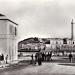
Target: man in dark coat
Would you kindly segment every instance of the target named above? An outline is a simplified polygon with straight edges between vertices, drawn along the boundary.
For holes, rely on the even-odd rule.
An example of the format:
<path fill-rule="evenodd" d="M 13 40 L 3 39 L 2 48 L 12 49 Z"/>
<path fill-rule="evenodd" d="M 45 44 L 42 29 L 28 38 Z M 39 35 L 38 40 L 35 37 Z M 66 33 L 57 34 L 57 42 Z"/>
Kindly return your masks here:
<path fill-rule="evenodd" d="M 36 52 L 35 57 L 35 61 L 37 61 L 38 55 Z"/>
<path fill-rule="evenodd" d="M 47 57 L 47 61 L 51 60 L 50 59 L 50 56 L 48 51 Z"/>
<path fill-rule="evenodd" d="M 42 53 L 39 52 L 38 55 L 38 65 L 41 65 L 42 63 Z"/>
<path fill-rule="evenodd" d="M 42 61 L 44 61 L 44 56 L 45 56 L 43 51 L 42 56 Z"/>
<path fill-rule="evenodd" d="M 69 55 L 69 60 L 72 64 L 72 57 L 73 57 L 71 53 Z"/>
<path fill-rule="evenodd" d="M 34 61 L 33 57 L 33 53 L 31 56 L 31 64 L 33 64 L 33 59 Z"/>
<path fill-rule="evenodd" d="M 6 60 L 6 64 L 8 64 L 8 60 L 7 62 L 8 58 L 8 55 L 6 55 L 5 60 Z"/>
<path fill-rule="evenodd" d="M 52 55 L 52 52 L 50 52 L 50 60 L 52 60 L 52 57 L 51 59 Z"/>
<path fill-rule="evenodd" d="M 2 56 L 2 62 L 4 59 L 4 55 L 2 53 L 1 58 Z"/>

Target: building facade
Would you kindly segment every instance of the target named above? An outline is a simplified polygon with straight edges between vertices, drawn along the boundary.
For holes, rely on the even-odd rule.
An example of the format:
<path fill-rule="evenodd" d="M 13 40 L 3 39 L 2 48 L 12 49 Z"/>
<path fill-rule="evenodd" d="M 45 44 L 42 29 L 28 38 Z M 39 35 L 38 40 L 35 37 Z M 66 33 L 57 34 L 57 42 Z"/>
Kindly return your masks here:
<path fill-rule="evenodd" d="M 50 38 L 50 49 L 56 50 L 60 50 L 64 51 L 64 50 L 68 51 L 72 50 L 70 51 L 75 51 L 75 40 L 72 40 L 68 38 Z"/>
<path fill-rule="evenodd" d="M 19 25 L 9 19 L 4 15 L 0 14 L 0 54 L 3 54 L 5 58 L 7 54 L 8 56 L 8 60 L 10 61 L 18 59 L 17 58 L 17 45 L 16 41 L 17 37 L 17 26 Z"/>
<path fill-rule="evenodd" d="M 29 39 L 25 39 L 19 42 L 18 45 L 18 50 L 19 52 L 24 51 L 30 51 L 28 52 L 33 51 L 35 51 L 33 52 L 41 50 L 45 50 L 46 45 L 41 42 L 40 42 L 38 38 L 27 38 Z"/>

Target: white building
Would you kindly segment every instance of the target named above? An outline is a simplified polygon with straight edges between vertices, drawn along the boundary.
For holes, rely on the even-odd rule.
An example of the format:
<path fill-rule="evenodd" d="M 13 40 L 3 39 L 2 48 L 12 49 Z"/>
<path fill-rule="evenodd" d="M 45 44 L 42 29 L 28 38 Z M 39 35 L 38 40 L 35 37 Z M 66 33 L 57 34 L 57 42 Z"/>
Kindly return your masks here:
<path fill-rule="evenodd" d="M 17 59 L 17 45 L 16 41 L 17 37 L 17 26 L 19 25 L 9 19 L 4 15 L 0 14 L 0 54 L 4 54 L 4 58 L 7 54 L 8 55 L 8 59 L 9 61 L 12 60 L 10 61 L 15 60 Z"/>
<path fill-rule="evenodd" d="M 75 50 L 75 40 L 72 40 L 68 38 L 50 38 L 50 49 L 57 50 Z"/>

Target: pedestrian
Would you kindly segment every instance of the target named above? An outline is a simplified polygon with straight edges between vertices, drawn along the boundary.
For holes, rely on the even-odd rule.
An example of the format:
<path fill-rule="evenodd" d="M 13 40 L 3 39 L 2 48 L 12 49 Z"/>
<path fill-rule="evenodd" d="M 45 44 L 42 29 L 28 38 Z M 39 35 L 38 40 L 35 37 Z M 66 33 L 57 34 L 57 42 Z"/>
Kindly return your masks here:
<path fill-rule="evenodd" d="M 2 59 L 2 65 L 4 61 L 4 55 L 3 54 L 1 55 Z"/>
<path fill-rule="evenodd" d="M 2 54 L 1 53 L 0 58 L 1 64 L 3 64 L 4 59 L 4 55 Z"/>
<path fill-rule="evenodd" d="M 34 57 L 32 53 L 31 58 L 31 64 L 34 65 L 36 64 L 36 60 L 35 62 Z"/>
<path fill-rule="evenodd" d="M 1 63 L 2 58 L 0 54 L 0 65 Z"/>
<path fill-rule="evenodd" d="M 31 58 L 33 61 L 33 55 L 32 53 Z"/>
<path fill-rule="evenodd" d="M 8 55 L 6 55 L 5 60 L 6 64 L 8 63 L 7 59 L 8 61 Z"/>
<path fill-rule="evenodd" d="M 35 60 L 32 62 L 34 62 L 34 66 L 35 65 L 38 59 L 38 54 L 36 52 L 35 56 Z"/>
<path fill-rule="evenodd" d="M 46 53 L 45 51 L 45 57 L 44 55 L 45 62 L 47 57 Z"/>
<path fill-rule="evenodd" d="M 45 56 L 43 51 L 42 56 L 42 61 L 44 61 L 44 56 Z"/>
<path fill-rule="evenodd" d="M 42 63 L 42 55 L 39 51 L 38 56 L 38 65 L 41 65 Z"/>
<path fill-rule="evenodd" d="M 52 57 L 51 59 L 52 55 L 52 50 L 50 53 L 50 60 L 52 60 Z"/>
<path fill-rule="evenodd" d="M 35 57 L 35 61 L 37 61 L 38 56 L 36 52 Z"/>
<path fill-rule="evenodd" d="M 31 56 L 31 64 L 33 64 L 33 53 Z"/>
<path fill-rule="evenodd" d="M 50 56 L 48 51 L 47 57 L 47 61 L 51 60 L 50 59 Z"/>
<path fill-rule="evenodd" d="M 2 53 L 1 58 L 2 56 L 2 62 L 4 59 L 4 55 Z"/>
<path fill-rule="evenodd" d="M 69 55 L 69 60 L 72 64 L 72 57 L 73 57 L 71 53 Z"/>

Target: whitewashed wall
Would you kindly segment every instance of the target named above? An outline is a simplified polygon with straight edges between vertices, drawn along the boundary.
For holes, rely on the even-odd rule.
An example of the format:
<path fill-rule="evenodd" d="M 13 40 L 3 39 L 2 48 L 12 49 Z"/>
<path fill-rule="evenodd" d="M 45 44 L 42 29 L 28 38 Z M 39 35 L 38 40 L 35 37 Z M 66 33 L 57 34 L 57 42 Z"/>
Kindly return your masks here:
<path fill-rule="evenodd" d="M 16 60 L 17 58 L 17 43 L 16 42 L 17 36 L 10 34 L 10 25 L 15 26 L 13 27 L 17 27 L 15 24 L 7 20 L 0 20 L 0 54 L 3 53 L 5 57 L 7 55 L 8 55 L 8 59 L 9 61 L 12 60 Z M 14 32 L 14 29 L 11 31 Z"/>

